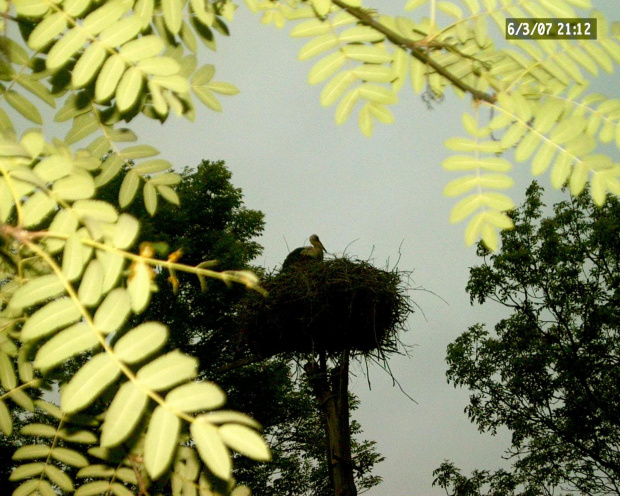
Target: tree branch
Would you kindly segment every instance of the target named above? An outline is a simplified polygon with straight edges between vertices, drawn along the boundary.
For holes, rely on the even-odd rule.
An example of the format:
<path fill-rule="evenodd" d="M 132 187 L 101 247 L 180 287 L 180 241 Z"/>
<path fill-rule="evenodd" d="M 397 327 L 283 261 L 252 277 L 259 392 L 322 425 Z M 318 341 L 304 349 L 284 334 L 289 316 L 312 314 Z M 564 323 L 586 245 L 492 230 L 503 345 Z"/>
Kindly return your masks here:
<path fill-rule="evenodd" d="M 363 9 L 349 6 L 341 0 L 332 0 L 333 3 L 358 19 L 360 23 L 368 26 L 385 35 L 392 43 L 409 52 L 414 58 L 431 67 L 439 74 L 449 81 L 455 86 L 463 91 L 471 94 L 475 100 L 482 101 L 493 104 L 496 100 L 495 96 L 476 89 L 464 82 L 430 57 L 427 52 L 421 50 L 417 43 L 397 33 L 374 19 L 372 15 Z"/>

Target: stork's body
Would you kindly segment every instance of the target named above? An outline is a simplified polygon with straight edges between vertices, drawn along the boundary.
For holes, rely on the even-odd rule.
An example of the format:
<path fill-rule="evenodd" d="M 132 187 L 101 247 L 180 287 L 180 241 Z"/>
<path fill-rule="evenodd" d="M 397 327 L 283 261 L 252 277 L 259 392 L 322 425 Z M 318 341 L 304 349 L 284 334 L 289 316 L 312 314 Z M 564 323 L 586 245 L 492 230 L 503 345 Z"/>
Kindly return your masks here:
<path fill-rule="evenodd" d="M 312 261 L 310 260 L 322 261 L 326 250 L 319 238 L 316 234 L 312 234 L 309 239 L 312 246 L 306 246 L 297 248 L 290 252 L 283 264 L 283 268 L 301 262 Z"/>

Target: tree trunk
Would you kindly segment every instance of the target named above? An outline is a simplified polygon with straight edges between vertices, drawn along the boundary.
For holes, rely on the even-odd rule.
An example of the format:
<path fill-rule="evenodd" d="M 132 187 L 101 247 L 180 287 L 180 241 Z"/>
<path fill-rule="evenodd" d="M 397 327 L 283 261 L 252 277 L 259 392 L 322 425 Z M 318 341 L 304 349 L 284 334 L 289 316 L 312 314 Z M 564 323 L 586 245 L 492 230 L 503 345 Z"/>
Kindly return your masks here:
<path fill-rule="evenodd" d="M 327 444 L 327 457 L 330 479 L 335 496 L 357 496 L 357 491 L 354 480 L 351 456 L 351 438 L 349 418 L 348 376 L 349 368 L 349 352 L 344 350 L 341 362 L 328 373 L 325 354 L 320 353 L 320 360 L 318 364 L 312 359 L 305 366 L 306 373 L 323 415 Z"/>

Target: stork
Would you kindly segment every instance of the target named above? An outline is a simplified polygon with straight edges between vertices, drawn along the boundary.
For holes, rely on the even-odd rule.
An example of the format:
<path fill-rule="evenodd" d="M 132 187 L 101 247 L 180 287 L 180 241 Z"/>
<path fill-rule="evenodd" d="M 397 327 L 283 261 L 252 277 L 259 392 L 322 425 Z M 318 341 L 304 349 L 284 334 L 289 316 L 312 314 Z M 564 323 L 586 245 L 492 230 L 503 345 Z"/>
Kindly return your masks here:
<path fill-rule="evenodd" d="M 312 246 L 306 246 L 297 248 L 290 252 L 283 263 L 283 268 L 293 265 L 300 262 L 310 261 L 311 260 L 322 261 L 326 250 L 319 238 L 316 234 L 312 234 L 309 239 Z"/>

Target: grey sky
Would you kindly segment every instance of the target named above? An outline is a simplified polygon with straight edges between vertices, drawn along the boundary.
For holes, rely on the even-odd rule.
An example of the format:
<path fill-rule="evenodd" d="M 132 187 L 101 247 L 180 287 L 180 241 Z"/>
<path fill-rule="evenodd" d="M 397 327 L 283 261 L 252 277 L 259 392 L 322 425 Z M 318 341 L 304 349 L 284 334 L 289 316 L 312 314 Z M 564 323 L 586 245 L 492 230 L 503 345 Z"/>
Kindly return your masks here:
<path fill-rule="evenodd" d="M 471 307 L 464 289 L 470 267 L 478 263 L 473 248 L 466 248 L 463 239 L 464 224 L 449 225 L 449 212 L 456 200 L 442 197 L 443 186 L 456 176 L 443 171 L 439 164 L 450 153 L 442 146 L 445 139 L 462 134 L 460 117 L 470 100 L 459 101 L 449 90 L 445 101 L 430 109 L 406 87 L 401 92 L 401 101 L 393 107 L 397 122 L 391 126 L 377 125 L 371 140 L 360 135 L 355 114 L 344 127 L 333 124 L 334 108 L 322 108 L 318 102 L 321 86 L 309 87 L 305 78 L 314 61 L 298 62 L 297 53 L 304 40 L 291 40 L 287 28 L 281 31 L 263 25 L 242 6 L 232 24 L 230 39 L 218 38 L 218 52 L 203 59 L 216 65 L 216 80 L 230 81 L 240 87 L 241 95 L 220 98 L 225 110 L 220 115 L 199 107 L 195 124 L 171 118 L 163 125 L 141 121 L 135 127 L 141 142 L 155 145 L 178 167 L 198 164 L 201 159 L 224 160 L 233 173 L 233 184 L 243 188 L 246 206 L 266 213 L 266 230 L 260 242 L 266 250 L 258 263 L 271 268 L 281 263 L 289 250 L 306 243 L 309 234 L 318 233 L 329 252 L 340 254 L 345 250 L 361 259 L 372 258 L 379 267 L 400 257 L 399 268 L 413 271 L 413 282 L 440 295 L 447 303 L 428 293 L 414 292 L 412 297 L 425 313 L 417 312 L 409 319 L 409 331 L 402 340 L 415 347 L 410 358 L 396 357 L 390 362 L 394 374 L 408 394 L 418 402 L 413 404 L 392 382 L 385 372 L 375 367 L 370 371 L 371 391 L 361 368 L 353 367 L 352 388 L 362 401 L 355 416 L 362 424 L 365 438 L 377 440 L 377 450 L 387 458 L 375 471 L 385 479 L 382 485 L 368 493 L 374 496 L 428 495 L 443 494 L 439 488 L 431 488 L 432 470 L 448 458 L 467 471 L 476 468 L 493 470 L 504 464 L 500 457 L 509 440 L 505 432 L 495 438 L 479 434 L 463 413 L 468 392 L 455 390 L 445 382 L 445 347 L 472 324 L 485 321 L 491 328 L 503 312 L 498 306 Z M 509 193 L 519 203 L 530 180 L 529 165 L 519 164 L 513 173 L 519 184 Z M 405 1 L 380 0 L 364 2 L 382 12 L 396 14 Z M 617 97 L 620 77 L 605 77 L 597 90 Z M 617 0 L 601 0 L 595 4 L 612 18 L 617 18 Z M 545 187 L 549 186 L 547 177 L 540 179 Z"/>

